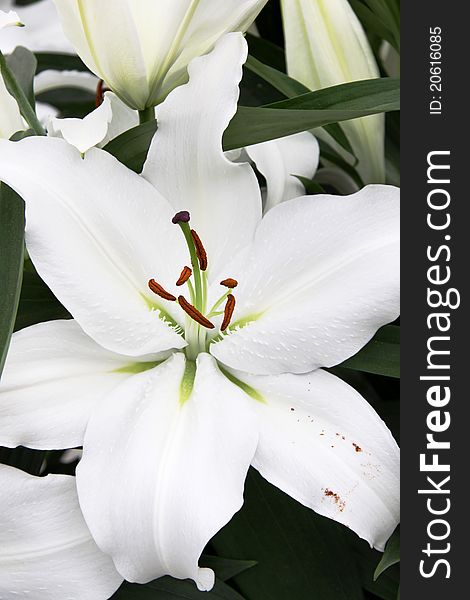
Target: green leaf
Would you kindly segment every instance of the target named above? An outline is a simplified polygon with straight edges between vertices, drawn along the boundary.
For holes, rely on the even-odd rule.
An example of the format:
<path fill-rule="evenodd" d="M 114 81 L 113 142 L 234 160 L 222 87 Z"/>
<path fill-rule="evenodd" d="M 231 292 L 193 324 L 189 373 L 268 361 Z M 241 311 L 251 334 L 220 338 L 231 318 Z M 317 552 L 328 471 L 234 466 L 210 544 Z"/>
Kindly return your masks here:
<path fill-rule="evenodd" d="M 168 577 L 163 577 L 159 579 L 144 585 L 139 585 L 124 583 L 111 600 L 216 600 L 245 600 L 242 596 L 222 581 L 217 580 L 213 589 L 209 592 L 200 592 L 192 581 L 188 580 L 179 580 Z"/>
<path fill-rule="evenodd" d="M 385 571 L 390 567 L 400 562 L 400 532 L 398 528 L 392 535 L 387 544 L 383 555 L 381 560 L 378 565 L 374 573 L 374 581 L 376 581 L 380 576 Z"/>
<path fill-rule="evenodd" d="M 2 371 L 7 353 L 14 324 L 19 300 L 22 279 L 24 250 L 24 204 L 21 198 L 4 184 L 0 184 L 0 279 L 1 283 L 0 294 L 0 376 Z"/>
<path fill-rule="evenodd" d="M 27 98 L 30 104 L 34 108 L 35 106 L 35 100 L 33 84 L 37 66 L 37 61 L 33 53 L 24 47 L 19 46 L 9 55 L 5 57 L 6 63 L 14 75 L 17 81 Z"/>
<path fill-rule="evenodd" d="M 57 70 L 69 70 L 88 71 L 88 69 L 78 56 L 70 55 L 72 54 L 48 53 L 41 52 L 35 54 L 38 64 L 37 69 L 37 73 L 50 69 Z"/>
<path fill-rule="evenodd" d="M 218 533 L 211 543 L 218 553 L 244 559 L 254 559 L 259 564 L 238 576 L 234 580 L 242 594 L 251 600 L 276 600 L 318 598 L 324 600 L 363 600 L 361 585 L 354 559 L 346 546 L 342 527 L 334 522 L 317 515 L 262 479 L 258 473 L 251 469 L 246 482 L 244 506 L 224 529 Z"/>
<path fill-rule="evenodd" d="M 157 121 L 151 121 L 133 128 L 125 132 L 107 144 L 104 149 L 116 157 L 122 163 L 135 172 L 140 173 L 145 162 L 150 144 L 157 129 Z"/>
<path fill-rule="evenodd" d="M 280 71 L 286 71 L 286 61 L 284 49 L 266 39 L 247 33 L 245 37 L 248 43 L 250 56 L 251 55 L 260 61 Z"/>
<path fill-rule="evenodd" d="M 200 561 L 201 566 L 208 567 L 214 570 L 217 576 L 217 578 L 224 582 L 249 569 L 257 565 L 256 561 L 227 559 L 222 557 L 203 554 Z"/>
<path fill-rule="evenodd" d="M 305 188 L 307 195 L 325 194 L 325 191 L 322 186 L 318 183 L 312 180 L 302 176 L 298 175 L 292 175 L 295 177 L 302 183 Z"/>
<path fill-rule="evenodd" d="M 388 570 L 375 582 L 373 578 L 374 571 L 380 558 L 380 553 L 370 548 L 366 542 L 351 534 L 347 536 L 351 549 L 355 555 L 363 587 L 366 591 L 383 600 L 397 600 L 397 596 L 399 588 L 399 569 L 397 564 Z"/>
<path fill-rule="evenodd" d="M 384 78 L 344 84 L 302 95 L 294 98 L 257 108 L 240 106 L 224 135 L 224 150 L 231 150 L 319 127 L 332 123 L 399 109 L 399 80 L 391 78 Z"/>
<path fill-rule="evenodd" d="M 352 357 L 338 366 L 396 378 L 400 377 L 400 326 L 389 325 L 379 329 L 375 336 L 365 347 Z"/>
<path fill-rule="evenodd" d="M 25 271 L 23 275 L 23 282 L 15 325 L 15 331 L 34 324 L 52 320 L 70 318 L 70 314 L 68 312 L 56 298 L 46 285 L 35 272 Z"/>
<path fill-rule="evenodd" d="M 305 94 L 310 93 L 309 89 L 301 83 L 282 72 L 269 66 L 264 64 L 250 55 L 245 65 L 247 69 L 256 74 L 280 92 L 287 98 L 293 98 Z M 353 155 L 354 153 L 349 141 L 340 126 L 336 123 L 332 123 L 323 127 L 344 149 Z"/>
<path fill-rule="evenodd" d="M 387 41 L 400 53 L 400 12 L 398 3 L 393 0 L 351 0 L 351 5 L 367 31 L 375 34 L 381 38 Z"/>

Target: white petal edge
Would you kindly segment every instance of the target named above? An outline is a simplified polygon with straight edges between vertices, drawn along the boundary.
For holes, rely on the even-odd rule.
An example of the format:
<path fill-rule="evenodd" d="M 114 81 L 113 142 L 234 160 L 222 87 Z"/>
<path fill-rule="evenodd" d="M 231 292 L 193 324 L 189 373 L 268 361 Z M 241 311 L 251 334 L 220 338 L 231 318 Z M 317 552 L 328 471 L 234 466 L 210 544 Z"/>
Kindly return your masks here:
<path fill-rule="evenodd" d="M 265 177 L 267 184 L 267 195 L 264 212 L 283 202 L 305 194 L 305 189 L 302 183 L 296 176 L 301 176 L 311 180 L 314 176 L 318 166 L 320 153 L 318 143 L 315 137 L 309 132 L 304 132 L 250 146 L 244 149 L 255 163 L 258 169 Z"/>
<path fill-rule="evenodd" d="M 20 27 L 24 26 L 20 19 L 20 18 L 16 12 L 11 10 L 7 12 L 0 10 L 0 31 L 5 28 L 10 27 Z"/>
<path fill-rule="evenodd" d="M 0 385 L 0 446 L 15 447 L 20 445 L 32 448 L 47 450 L 72 448 L 82 445 L 86 426 L 93 410 L 117 385 L 146 367 L 132 358 L 116 354 L 103 349 L 84 333 L 74 320 L 59 320 L 31 326 L 13 334 L 10 347 Z"/>
<path fill-rule="evenodd" d="M 155 300 L 160 300 L 148 290 L 148 279 L 155 278 L 165 287 L 175 289 L 174 283 L 187 259 L 187 252 L 181 232 L 170 222 L 174 214 L 169 204 L 142 178 L 128 169 L 107 152 L 92 147 L 83 160 L 79 152 L 63 140 L 47 137 L 31 137 L 18 142 L 0 141 L 0 178 L 22 196 L 26 204 L 26 244 L 33 263 L 43 279 L 88 335 L 107 349 L 130 356 L 142 356 L 186 345 L 181 336 L 158 317 Z M 176 318 L 182 318 L 178 307 L 166 302 L 165 309 Z"/>
<path fill-rule="evenodd" d="M 240 283 L 235 292 L 237 303 L 233 319 L 235 330 L 211 346 L 211 353 L 224 364 L 239 370 L 264 375 L 288 372 L 296 373 L 309 372 L 319 367 L 338 364 L 356 353 L 370 340 L 379 327 L 396 319 L 399 313 L 399 189 L 391 186 L 370 185 L 350 196 L 319 195 L 302 197 L 282 203 L 267 213 L 257 231 L 249 259 L 243 256 L 228 267 L 229 274 Z M 244 319 L 255 319 L 244 328 L 236 328 L 236 323 Z"/>
<path fill-rule="evenodd" d="M 93 415 L 86 433 L 83 457 L 77 468 L 77 480 L 81 507 L 95 539 L 102 550 L 112 556 L 119 572 L 129 581 L 143 583 L 167 574 L 177 578 L 192 578 L 201 590 L 209 590 L 215 581 L 212 571 L 198 568 L 198 560 L 205 545 L 242 505 L 244 481 L 258 441 L 258 426 L 251 400 L 219 371 L 214 359 L 208 355 L 199 355 L 193 392 L 185 403 L 181 404 L 181 384 L 185 369 L 185 357 L 180 352 L 154 370 L 140 375 L 116 389 Z"/>
<path fill-rule="evenodd" d="M 261 216 L 261 196 L 255 175 L 249 164 L 234 164 L 225 157 L 222 148 L 222 136 L 236 110 L 239 93 L 238 85 L 242 76 L 242 67 L 247 55 L 247 44 L 241 34 L 233 33 L 223 37 L 210 54 L 194 60 L 189 67 L 189 83 L 173 91 L 164 103 L 157 108 L 158 129 L 150 148 L 142 174 L 172 203 L 175 211 L 188 210 L 191 214 L 191 224 L 198 232 L 208 252 L 210 277 L 215 278 L 221 273 L 227 262 L 250 242 Z"/>
<path fill-rule="evenodd" d="M 380 551 L 399 522 L 399 449 L 386 425 L 363 397 L 350 386 L 333 375 L 321 370 L 302 375 L 254 376 L 235 372 L 236 377 L 256 390 L 266 401 L 256 403 L 260 419 L 260 439 L 253 466 L 270 482 L 306 506 L 349 527 Z"/>
<path fill-rule="evenodd" d="M 79 507 L 74 477 L 62 475 L 50 475 L 44 478 L 34 477 L 11 467 L 0 465 L 0 527 L 2 543 L 0 550 L 0 597 L 6 600 L 29 597 L 39 600 L 106 600 L 118 589 L 123 580 L 115 569 L 111 559 L 100 551 L 91 537 Z"/>

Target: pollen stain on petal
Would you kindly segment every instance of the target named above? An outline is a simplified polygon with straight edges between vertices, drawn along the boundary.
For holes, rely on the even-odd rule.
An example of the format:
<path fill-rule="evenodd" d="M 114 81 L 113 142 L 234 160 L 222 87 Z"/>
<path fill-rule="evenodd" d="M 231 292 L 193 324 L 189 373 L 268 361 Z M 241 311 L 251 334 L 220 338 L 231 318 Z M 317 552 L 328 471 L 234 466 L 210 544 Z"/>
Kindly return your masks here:
<path fill-rule="evenodd" d="M 362 452 L 362 448 L 358 445 L 356 443 L 352 443 L 352 444 L 354 448 L 356 453 L 360 453 Z"/>
<path fill-rule="evenodd" d="M 328 488 L 327 487 L 324 491 L 324 495 L 325 497 L 333 499 L 333 500 L 338 507 L 340 512 L 342 512 L 345 510 L 346 504 L 344 500 L 342 500 L 340 496 L 336 493 Z"/>

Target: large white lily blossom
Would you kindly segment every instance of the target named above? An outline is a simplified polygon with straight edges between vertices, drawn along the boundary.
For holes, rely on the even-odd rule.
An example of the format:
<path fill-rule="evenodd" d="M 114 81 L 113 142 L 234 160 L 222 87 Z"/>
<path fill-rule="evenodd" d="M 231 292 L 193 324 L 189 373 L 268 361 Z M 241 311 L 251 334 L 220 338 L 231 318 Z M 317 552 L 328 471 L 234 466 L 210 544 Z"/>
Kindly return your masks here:
<path fill-rule="evenodd" d="M 246 31 L 268 0 L 161 0 L 72 0 L 55 0 L 56 5 L 65 33 L 88 68 L 105 81 L 107 86 L 132 108 L 142 110 L 160 103 L 171 90 L 187 81 L 187 66 L 192 59 L 209 51 L 220 37 L 230 31 Z"/>
<path fill-rule="evenodd" d="M 343 83 L 380 77 L 379 70 L 365 33 L 359 20 L 347 0 L 281 0 L 285 38 L 288 73 L 313 91 Z M 384 114 L 370 116 L 341 123 L 358 161 L 357 169 L 365 183 L 383 183 L 385 179 L 385 164 L 384 143 L 385 127 Z M 341 148 L 330 139 L 329 140 L 341 153 Z"/>
<path fill-rule="evenodd" d="M 116 571 L 111 559 L 98 549 L 88 530 L 79 506 L 74 477 L 62 475 L 50 475 L 46 477 L 34 477 L 14 468 L 0 465 L 0 599 L 25 598 L 42 600 L 107 600 L 120 585 L 123 579 Z"/>
<path fill-rule="evenodd" d="M 92 148 L 82 161 L 77 150 L 60 139 L 36 137 L 16 142 L 0 141 L 0 177 L 24 198 L 26 205 L 26 239 L 29 253 L 39 273 L 75 319 L 39 324 L 14 334 L 0 387 L 0 445 L 46 449 L 84 447 L 77 473 L 80 506 L 98 547 L 111 556 L 118 571 L 126 580 L 143 583 L 163 575 L 193 579 L 202 591 L 212 588 L 214 573 L 197 565 L 207 541 L 242 507 L 244 479 L 251 464 L 269 481 L 314 511 L 343 523 L 381 550 L 398 521 L 398 448 L 384 422 L 354 389 L 321 368 L 336 365 L 357 352 L 381 326 L 398 316 L 398 189 L 388 186 L 369 186 L 349 197 L 304 196 L 278 204 L 262 218 L 260 188 L 251 166 L 229 162 L 222 151 L 222 135 L 236 110 L 239 83 L 248 49 L 241 33 L 224 35 L 212 52 L 191 62 L 189 83 L 174 90 L 157 110 L 159 126 L 140 177 L 103 150 Z"/>

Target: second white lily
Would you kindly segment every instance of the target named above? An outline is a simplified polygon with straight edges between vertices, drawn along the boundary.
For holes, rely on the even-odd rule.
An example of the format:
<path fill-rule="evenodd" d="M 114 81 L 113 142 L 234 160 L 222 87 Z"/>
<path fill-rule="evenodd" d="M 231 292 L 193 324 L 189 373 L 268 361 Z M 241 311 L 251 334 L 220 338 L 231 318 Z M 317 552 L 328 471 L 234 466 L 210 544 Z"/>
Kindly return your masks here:
<path fill-rule="evenodd" d="M 373 185 L 350 197 L 319 196 L 298 198 L 278 205 L 261 218 L 261 196 L 256 178 L 249 164 L 233 164 L 222 154 L 222 135 L 235 111 L 247 46 L 241 34 L 228 34 L 217 45 L 213 52 L 191 63 L 189 84 L 175 90 L 158 109 L 159 125 L 142 176 L 134 174 L 103 150 L 91 149 L 82 160 L 78 151 L 57 138 L 31 138 L 15 143 L 0 140 L 0 177 L 25 198 L 27 214 L 27 246 L 38 272 L 76 319 L 35 325 L 14 335 L 0 390 L 0 445 L 48 449 L 84 446 L 77 474 L 80 505 L 98 547 L 112 557 L 118 571 L 129 581 L 146 582 L 165 574 L 194 579 L 201 590 L 212 588 L 214 573 L 197 565 L 206 542 L 242 507 L 244 481 L 250 463 L 269 481 L 314 510 L 349 526 L 376 547 L 381 549 L 398 522 L 398 449 L 389 431 L 367 402 L 352 388 L 318 367 L 332 366 L 355 354 L 380 327 L 398 315 L 398 189 Z"/>

